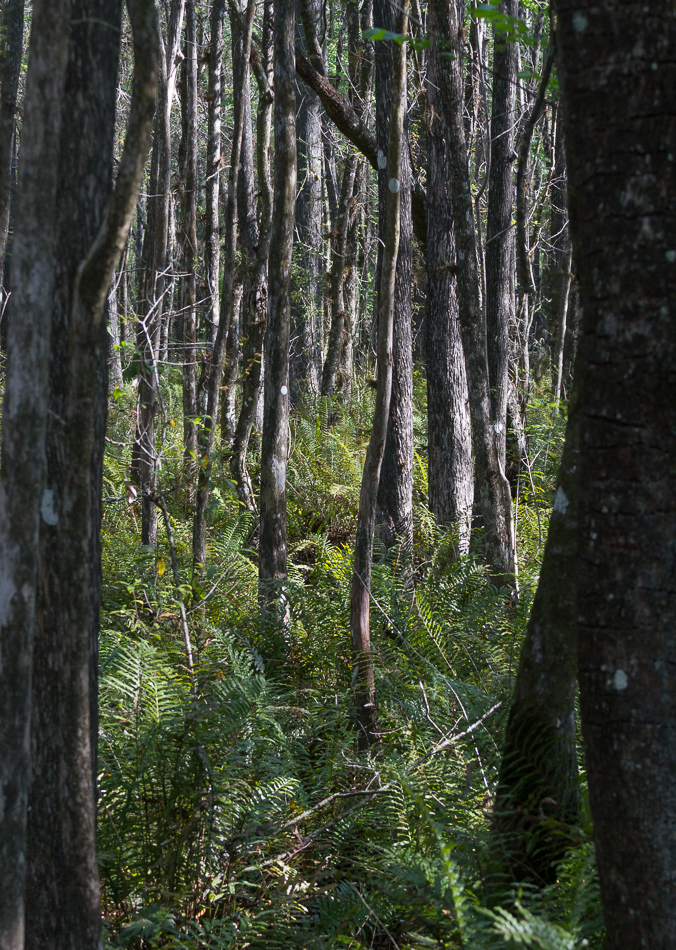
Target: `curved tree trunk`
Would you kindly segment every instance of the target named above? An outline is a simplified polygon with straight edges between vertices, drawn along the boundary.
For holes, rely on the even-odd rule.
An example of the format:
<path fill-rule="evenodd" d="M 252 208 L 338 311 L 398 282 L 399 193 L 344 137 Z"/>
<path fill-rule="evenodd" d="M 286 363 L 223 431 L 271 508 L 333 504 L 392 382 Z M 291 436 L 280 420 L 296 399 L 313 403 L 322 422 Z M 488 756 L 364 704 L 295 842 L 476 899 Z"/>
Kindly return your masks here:
<path fill-rule="evenodd" d="M 375 681 L 370 636 L 370 594 L 377 497 L 388 426 L 393 374 L 393 345 L 397 266 L 400 231 L 402 153 L 404 149 L 404 126 L 407 94 L 406 83 L 406 44 L 395 46 L 389 129 L 387 174 L 388 180 L 385 240 L 378 299 L 378 319 L 377 389 L 372 428 L 362 476 L 352 581 L 350 616 L 352 650 L 355 667 L 355 714 L 360 749 L 366 749 L 378 740 L 378 728 Z M 406 35 L 408 20 L 408 0 L 404 1 L 397 23 L 397 32 Z"/>

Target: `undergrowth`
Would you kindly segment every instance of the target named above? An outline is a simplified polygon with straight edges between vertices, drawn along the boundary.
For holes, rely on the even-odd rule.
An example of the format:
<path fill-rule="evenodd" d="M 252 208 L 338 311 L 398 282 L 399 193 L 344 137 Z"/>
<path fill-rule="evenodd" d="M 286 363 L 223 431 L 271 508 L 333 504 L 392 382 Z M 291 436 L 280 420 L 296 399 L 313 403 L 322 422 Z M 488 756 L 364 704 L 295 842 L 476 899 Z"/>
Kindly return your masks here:
<path fill-rule="evenodd" d="M 283 631 L 260 626 L 257 612 L 256 517 L 239 509 L 225 463 L 215 468 L 211 490 L 208 557 L 204 576 L 190 576 L 190 499 L 182 468 L 178 380 L 167 378 L 161 489 L 169 507 L 179 562 L 181 595 L 187 607 L 196 660 L 194 682 L 187 668 L 167 541 L 161 534 L 156 551 L 140 546 L 138 500 L 126 478 L 130 459 L 133 393 L 118 390 L 111 413 L 104 483 L 104 586 L 100 657 L 99 840 L 107 947 L 219 950 L 223 948 L 494 948 L 516 945 L 543 949 L 600 947 L 602 932 L 592 846 L 585 835 L 560 868 L 556 884 L 537 895 L 525 890 L 507 907 L 487 911 L 483 891 L 491 810 L 507 707 L 543 545 L 564 424 L 544 398 L 531 403 L 530 457 L 520 480 L 518 516 L 521 597 L 514 603 L 490 585 L 478 560 L 456 558 L 453 534 L 437 528 L 427 510 L 424 386 L 416 385 L 415 531 L 413 551 L 375 552 L 371 611 L 382 743 L 368 756 L 357 754 L 352 715 L 349 596 L 358 493 L 373 399 L 369 387 L 356 388 L 349 406 L 324 403 L 293 418 L 288 483 L 290 623 Z M 259 463 L 250 458 L 254 482 Z"/>

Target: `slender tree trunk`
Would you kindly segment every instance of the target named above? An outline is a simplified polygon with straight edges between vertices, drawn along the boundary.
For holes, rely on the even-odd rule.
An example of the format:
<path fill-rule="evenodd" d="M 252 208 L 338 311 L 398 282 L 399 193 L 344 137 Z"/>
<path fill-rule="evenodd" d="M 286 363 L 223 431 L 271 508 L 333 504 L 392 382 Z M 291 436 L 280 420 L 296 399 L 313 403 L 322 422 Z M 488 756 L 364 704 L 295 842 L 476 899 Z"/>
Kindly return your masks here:
<path fill-rule="evenodd" d="M 404 126 L 407 96 L 406 85 L 406 44 L 394 47 L 387 167 L 388 181 L 385 243 L 380 276 L 381 285 L 378 300 L 379 321 L 377 365 L 377 387 L 373 423 L 362 476 L 352 582 L 350 620 L 352 649 L 355 668 L 355 708 L 359 747 L 364 750 L 378 740 L 378 727 L 375 680 L 370 634 L 370 594 L 377 497 L 388 426 L 393 374 L 393 343 L 397 264 L 400 233 L 400 225 L 402 153 L 404 149 Z M 397 23 L 397 32 L 406 36 L 408 21 L 408 0 L 404 1 Z"/>
<path fill-rule="evenodd" d="M 6 291 L 4 269 L 10 218 L 13 149 L 16 131 L 16 117 L 18 89 L 23 47 L 24 11 L 24 0 L 7 0 L 3 3 L 0 18 L 0 104 L 0 306 L 4 305 Z"/>
<path fill-rule="evenodd" d="M 513 234 L 512 221 L 514 202 L 514 180 L 513 169 L 516 156 L 514 150 L 516 115 L 515 110 L 517 78 L 517 44 L 501 40 L 501 34 L 494 28 L 494 51 L 492 105 L 490 129 L 491 146 L 486 241 L 486 312 L 487 350 L 492 414 L 501 465 L 505 466 L 507 419 L 507 399 L 509 383 L 509 328 L 513 315 L 512 311 L 511 274 Z M 509 16 L 518 17 L 519 0 L 503 0 L 499 10 Z"/>
<path fill-rule="evenodd" d="M 193 528 L 193 561 L 195 570 L 204 565 L 206 558 L 206 511 L 209 495 L 209 485 L 217 425 L 221 378 L 229 328 L 234 315 L 234 289 L 237 243 L 237 204 L 238 182 L 244 120 L 244 103 L 242 97 L 236 97 L 230 168 L 225 219 L 224 269 L 219 324 L 215 339 L 206 389 L 207 395 L 206 415 L 199 436 L 199 447 L 200 465 Z M 240 28 L 244 38 L 242 56 L 243 67 L 247 70 L 251 51 L 251 40 L 256 0 L 249 0 L 244 19 L 232 0 L 231 8 L 241 20 Z"/>
<path fill-rule="evenodd" d="M 299 83 L 297 92 L 298 110 L 298 193 L 296 208 L 295 256 L 297 263 L 292 282 L 292 320 L 290 356 L 290 383 L 292 397 L 295 403 L 303 393 L 318 394 L 321 379 L 322 327 L 322 295 L 323 248 L 321 220 L 323 148 L 321 122 L 321 105 L 318 96 L 307 85 Z M 312 60 L 324 72 L 323 56 L 317 40 L 315 25 L 321 23 L 322 7 L 318 0 L 307 0 L 302 5 L 308 30 L 313 51 Z"/>
<path fill-rule="evenodd" d="M 345 273 L 348 232 L 350 219 L 350 204 L 353 192 L 357 165 L 357 155 L 349 154 L 345 161 L 339 201 L 336 233 L 332 249 L 332 263 L 330 279 L 330 302 L 331 322 L 326 356 L 323 369 L 321 395 L 330 396 L 335 392 L 343 346 L 343 337 L 345 322 L 345 305 L 343 293 L 343 285 Z"/>
<path fill-rule="evenodd" d="M 274 125 L 275 129 L 274 194 L 269 270 L 269 295 L 265 350 L 266 354 L 260 503 L 259 592 L 261 606 L 265 614 L 282 617 L 285 611 L 284 598 L 279 589 L 287 574 L 286 523 L 286 474 L 288 442 L 289 384 L 290 278 L 293 243 L 294 209 L 296 190 L 295 64 L 294 60 L 295 0 L 276 0 L 274 14 Z"/>
<path fill-rule="evenodd" d="M 480 290 L 473 214 L 462 108 L 462 79 L 457 16 L 454 3 L 444 0 L 433 0 L 430 10 L 434 26 L 444 43 L 444 55 L 438 58 L 441 99 L 448 132 L 449 154 L 449 181 L 455 227 L 457 265 L 459 317 L 466 367 L 475 462 L 475 470 L 484 524 L 484 542 L 487 560 L 496 583 L 514 585 L 514 539 L 510 488 L 500 461 L 491 410 L 487 355 L 486 325 L 480 306 Z"/>
<path fill-rule="evenodd" d="M 209 85 L 206 172 L 206 226 L 205 245 L 206 275 L 209 298 L 209 311 L 207 317 L 207 335 L 211 341 L 215 338 L 219 313 L 220 230 L 219 223 L 219 190 L 221 159 L 221 68 L 223 53 L 223 20 L 226 0 L 213 0 L 210 16 L 210 26 L 211 30 L 208 69 L 208 79 Z"/>
<path fill-rule="evenodd" d="M 675 378 L 676 326 L 673 314 L 676 265 L 676 128 L 673 97 L 676 26 L 672 4 L 660 0 L 651 4 L 559 0 L 557 35 L 569 180 L 570 227 L 582 307 L 580 387 L 581 392 L 578 555 L 577 560 L 580 705 L 594 834 L 608 950 L 644 947 L 661 950 L 676 946 L 676 842 L 672 829 L 676 811 L 675 668 L 676 590 L 674 566 L 676 422 Z"/>
<path fill-rule="evenodd" d="M 437 48 L 432 46 L 428 61 L 427 107 L 428 161 L 428 221 L 426 338 L 425 342 L 428 410 L 428 479 L 430 508 L 440 525 L 457 526 L 459 555 L 469 554 L 473 493 L 473 478 L 471 430 L 466 373 L 458 313 L 455 242 L 448 179 L 447 137 L 439 99 L 437 72 Z"/>
<path fill-rule="evenodd" d="M 267 323 L 267 269 L 270 246 L 272 213 L 272 197 L 269 154 L 273 97 L 267 80 L 266 69 L 254 59 L 254 65 L 259 89 L 256 158 L 260 197 L 259 236 L 253 273 L 245 286 L 243 312 L 246 316 L 246 335 L 243 351 L 243 378 L 241 407 L 232 447 L 230 468 L 241 504 L 252 511 L 256 507 L 246 462 L 247 448 L 259 406 L 262 374 L 264 330 Z M 272 6 L 269 2 L 266 6 L 263 33 L 263 45 L 266 50 L 272 31 L 271 17 Z"/>
<path fill-rule="evenodd" d="M 558 108 L 554 125 L 554 166 L 551 193 L 550 231 L 549 242 L 553 252 L 548 284 L 548 289 L 551 296 L 550 315 L 550 329 L 552 337 L 551 359 L 552 365 L 552 390 L 556 400 L 560 400 L 563 369 L 563 358 L 568 318 L 568 312 L 572 279 L 572 249 L 568 233 L 567 208 L 567 177 L 562 116 Z"/>
<path fill-rule="evenodd" d="M 122 274 L 113 277 L 109 288 L 107 306 L 109 321 L 108 348 L 108 363 L 110 371 L 110 381 L 114 388 L 123 386 L 123 381 L 120 342 L 120 324 L 118 298 L 118 291 L 122 278 Z"/>
<path fill-rule="evenodd" d="M 0 578 L 4 594 L 0 603 L 0 795 L 3 805 L 0 815 L 0 938 L 1 950 L 23 950 L 24 946 L 27 805 L 29 790 L 32 663 L 38 576 L 38 542 L 41 518 L 51 517 L 53 496 L 46 487 L 46 437 L 49 403 L 49 364 L 52 303 L 56 249 L 55 227 L 58 172 L 53 156 L 58 153 L 68 53 L 70 3 L 45 3 L 39 0 L 33 6 L 32 32 L 23 119 L 23 138 L 19 172 L 17 225 L 14 246 L 12 309 L 18 318 L 8 320 L 8 363 L 2 419 L 2 449 L 0 475 Z"/>
<path fill-rule="evenodd" d="M 197 413 L 196 370 L 197 316 L 196 270 L 197 248 L 197 146 L 197 119 L 198 95 L 196 21 L 194 0 L 186 0 L 186 15 L 182 98 L 183 154 L 180 239 L 181 251 L 180 340 L 183 344 L 183 391 L 184 459 L 189 472 L 194 473 L 196 466 L 197 432 L 195 417 Z"/>
<path fill-rule="evenodd" d="M 393 352 L 393 377 L 386 445 L 380 475 L 377 518 L 380 537 L 387 548 L 399 540 L 408 548 L 412 543 L 413 438 L 413 368 L 410 301 L 412 257 L 411 174 L 407 131 L 405 130 L 406 141 L 402 147 L 402 164 L 399 179 L 401 192 L 399 245 L 397 259 L 397 276 L 395 290 Z M 375 67 L 376 115 L 379 148 L 383 157 L 379 165 L 384 166 L 388 147 L 388 131 L 393 68 L 392 43 L 380 42 L 376 44 Z M 379 220 L 381 242 L 384 240 L 387 197 L 391 177 L 386 166 L 379 168 L 378 182 L 380 215 Z M 395 8 L 389 0 L 374 0 L 374 22 L 386 29 L 393 29 Z"/>

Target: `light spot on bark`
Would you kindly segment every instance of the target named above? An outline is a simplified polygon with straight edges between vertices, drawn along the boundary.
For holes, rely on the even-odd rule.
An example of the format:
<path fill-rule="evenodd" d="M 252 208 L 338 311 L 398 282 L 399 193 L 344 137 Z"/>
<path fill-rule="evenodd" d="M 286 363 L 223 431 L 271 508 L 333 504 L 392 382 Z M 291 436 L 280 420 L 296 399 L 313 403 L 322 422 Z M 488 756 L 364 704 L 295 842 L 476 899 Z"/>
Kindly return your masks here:
<path fill-rule="evenodd" d="M 554 502 L 553 509 L 556 512 L 565 515 L 569 506 L 569 502 L 562 487 L 560 485 L 557 490 Z"/>
<path fill-rule="evenodd" d="M 377 162 L 379 169 L 385 169 L 387 165 L 387 158 L 384 153 L 382 149 L 378 149 Z"/>
<path fill-rule="evenodd" d="M 651 68 L 653 71 L 657 71 L 658 67 L 658 64 L 655 62 L 651 64 Z"/>
<path fill-rule="evenodd" d="M 280 391 L 282 396 L 286 396 L 288 392 L 288 390 L 286 386 L 284 385 L 282 385 Z"/>
<path fill-rule="evenodd" d="M 389 190 L 395 195 L 400 189 L 400 183 L 398 179 L 392 178 L 389 182 Z"/>
<path fill-rule="evenodd" d="M 613 678 L 613 685 L 617 691 L 622 691 L 626 689 L 628 685 L 628 676 L 624 670 L 619 669 L 615 671 Z"/>
<path fill-rule="evenodd" d="M 670 263 L 676 262 L 676 250 L 668 250 L 665 254 L 666 260 Z"/>
<path fill-rule="evenodd" d="M 588 25 L 588 19 L 581 11 L 576 11 L 572 17 L 572 24 L 574 29 L 577 33 L 581 33 L 585 31 Z"/>
<path fill-rule="evenodd" d="M 50 489 L 44 489 L 41 502 L 41 516 L 46 523 L 51 526 L 55 526 L 59 520 L 58 513 L 54 506 L 54 492 Z"/>

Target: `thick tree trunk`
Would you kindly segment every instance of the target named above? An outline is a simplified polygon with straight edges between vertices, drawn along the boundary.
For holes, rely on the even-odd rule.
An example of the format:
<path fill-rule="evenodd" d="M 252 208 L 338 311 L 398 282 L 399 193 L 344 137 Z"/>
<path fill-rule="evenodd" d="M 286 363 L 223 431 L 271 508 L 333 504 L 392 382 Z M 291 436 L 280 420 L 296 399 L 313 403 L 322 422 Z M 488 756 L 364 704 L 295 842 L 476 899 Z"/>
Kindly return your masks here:
<path fill-rule="evenodd" d="M 557 34 L 569 180 L 570 227 L 582 306 L 578 588 L 580 708 L 608 950 L 645 947 L 666 950 L 676 945 L 676 841 L 673 831 L 676 797 L 675 641 L 676 609 L 674 459 L 676 455 L 676 324 L 673 311 L 676 285 L 676 127 L 674 104 L 676 21 L 672 3 L 559 0 Z"/>
<path fill-rule="evenodd" d="M 23 135 L 17 199 L 18 210 L 14 249 L 12 312 L 8 332 L 8 362 L 2 420 L 2 448 L 0 481 L 0 580 L 3 596 L 0 602 L 0 796 L 3 806 L 0 815 L 0 944 L 1 950 L 24 950 L 24 887 L 26 872 L 26 825 L 29 787 L 32 660 L 38 578 L 38 542 L 41 518 L 53 518 L 53 492 L 46 488 L 46 459 L 45 442 L 49 404 L 49 360 L 56 243 L 55 226 L 58 171 L 53 155 L 58 154 L 67 63 L 70 3 L 45 3 L 39 0 L 33 5 L 32 33 L 23 120 Z"/>
<path fill-rule="evenodd" d="M 579 406 L 576 394 L 571 400 L 565 443 L 540 576 L 522 649 L 506 733 L 498 787 L 493 812 L 493 847 L 496 866 L 492 893 L 495 899 L 516 883 L 528 881 L 540 887 L 555 881 L 556 867 L 572 844 L 569 828 L 580 823 L 580 802 L 575 733 L 575 699 L 577 664 L 577 589 L 575 583 L 578 543 Z"/>
<path fill-rule="evenodd" d="M 400 229 L 396 269 L 393 341 L 393 376 L 386 444 L 380 475 L 377 518 L 379 535 L 387 548 L 399 540 L 409 548 L 412 542 L 413 438 L 413 364 L 411 330 L 411 281 L 412 259 L 411 174 L 407 132 L 405 128 L 400 173 Z M 379 205 L 379 226 L 381 242 L 385 240 L 387 195 L 391 178 L 386 164 L 393 67 L 392 43 L 380 42 L 376 44 L 375 65 L 376 121 L 380 161 L 378 179 Z M 394 29 L 395 9 L 390 0 L 374 0 L 374 23 L 389 30 Z"/>
<path fill-rule="evenodd" d="M 429 507 L 441 525 L 457 527 L 459 554 L 469 553 L 473 495 L 473 473 L 470 414 L 464 356 L 459 324 L 455 259 L 456 253 L 448 177 L 447 137 L 439 99 L 437 71 L 437 48 L 432 46 L 429 57 L 427 95 L 428 171 L 427 178 L 428 196 L 427 303 L 425 348 L 426 360 L 428 412 L 428 467 Z"/>
<path fill-rule="evenodd" d="M 110 200 L 115 126 L 116 84 L 122 8 L 117 0 L 76 3 L 71 10 L 70 51 L 58 161 L 59 191 L 57 207 L 58 275 L 52 303 L 51 414 L 47 441 L 49 510 L 43 513 L 40 541 L 40 591 L 37 613 L 31 732 L 31 779 L 28 838 L 26 949 L 101 946 L 101 911 L 96 848 L 96 782 L 98 619 L 100 591 L 100 505 L 105 427 L 107 367 L 106 329 L 102 318 L 107 292 L 130 228 L 149 145 L 158 75 L 159 43 L 154 4 L 134 1 L 129 6 L 135 46 L 135 72 L 128 133 L 115 191 Z"/>
<path fill-rule="evenodd" d="M 286 520 L 286 474 L 288 443 L 289 385 L 290 279 L 293 244 L 294 212 L 296 189 L 295 63 L 294 58 L 295 0 L 276 0 L 274 14 L 274 124 L 275 130 L 274 193 L 269 270 L 268 318 L 265 345 L 265 379 L 263 433 L 261 463 L 259 574 L 259 599 L 265 616 L 283 618 L 285 613 L 285 600 L 280 588 L 287 575 Z"/>
<path fill-rule="evenodd" d="M 486 325 L 480 305 L 480 289 L 477 265 L 475 232 L 463 118 L 463 91 L 457 15 L 454 3 L 447 0 L 433 0 L 430 11 L 434 27 L 445 44 L 444 53 L 451 53 L 438 58 L 441 99 L 448 132 L 449 152 L 449 179 L 456 240 L 459 317 L 466 367 L 475 462 L 475 473 L 481 501 L 486 556 L 495 583 L 514 585 L 514 547 L 511 497 L 509 484 L 505 476 L 497 446 L 491 410 L 487 355 Z"/>
<path fill-rule="evenodd" d="M 377 497 L 388 426 L 393 374 L 393 342 L 397 265 L 400 231 L 402 153 L 404 149 L 404 127 L 407 97 L 406 78 L 406 46 L 403 42 L 394 49 L 387 165 L 388 182 L 385 238 L 378 299 L 379 325 L 378 329 L 377 388 L 372 429 L 363 469 L 353 569 L 350 616 L 352 650 L 355 667 L 355 715 L 358 731 L 358 744 L 361 749 L 366 749 L 378 740 L 378 727 L 375 680 L 370 635 L 370 594 Z M 408 23 L 408 0 L 404 0 L 397 22 L 397 32 L 406 35 Z"/>
<path fill-rule="evenodd" d="M 22 59 L 24 20 L 24 0 L 7 0 L 3 3 L 0 18 L 0 110 L 0 306 L 4 305 L 6 291 L 4 269 L 10 218 L 13 149 L 15 137 L 18 86 Z"/>
<path fill-rule="evenodd" d="M 507 400 L 509 384 L 509 330 L 513 307 L 511 287 L 512 246 L 514 239 L 512 220 L 514 201 L 514 168 L 515 113 L 517 74 L 517 48 L 515 42 L 506 42 L 494 28 L 494 54 L 490 141 L 491 145 L 485 258 L 487 351 L 492 414 L 501 465 L 505 465 L 507 419 Z M 517 17 L 519 4 L 517 0 L 503 0 L 499 10 L 508 16 Z"/>

